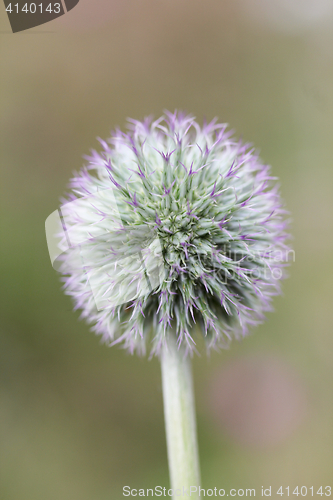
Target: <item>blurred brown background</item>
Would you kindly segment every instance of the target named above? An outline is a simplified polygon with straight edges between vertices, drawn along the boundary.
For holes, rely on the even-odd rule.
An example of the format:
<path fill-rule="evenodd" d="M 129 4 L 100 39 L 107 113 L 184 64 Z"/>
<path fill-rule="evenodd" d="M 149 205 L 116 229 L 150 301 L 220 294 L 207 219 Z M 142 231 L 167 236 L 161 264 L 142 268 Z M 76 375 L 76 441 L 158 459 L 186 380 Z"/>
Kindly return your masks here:
<path fill-rule="evenodd" d="M 282 194 L 292 214 L 296 260 L 284 285 L 284 296 L 274 300 L 276 312 L 248 338 L 225 351 L 193 360 L 203 487 L 254 488 L 288 486 L 324 487 L 332 482 L 333 450 L 332 272 L 333 268 L 333 3 L 325 0 L 82 0 L 69 14 L 39 28 L 12 35 L 3 5 L 0 9 L 1 117 L 1 309 L 0 330 L 1 383 L 0 422 L 1 443 L 0 500 L 93 500 L 121 499 L 123 485 L 145 488 L 168 484 L 159 362 L 129 356 L 121 349 L 104 347 L 72 310 L 71 300 L 63 295 L 57 273 L 51 268 L 44 233 L 44 220 L 55 209 L 73 171 L 82 167 L 82 155 L 97 147 L 96 135 L 106 139 L 114 126 L 125 126 L 127 116 L 140 119 L 149 114 L 160 115 L 164 109 L 183 109 L 194 114 L 200 122 L 218 116 L 247 141 L 253 142 L 281 180 Z"/>

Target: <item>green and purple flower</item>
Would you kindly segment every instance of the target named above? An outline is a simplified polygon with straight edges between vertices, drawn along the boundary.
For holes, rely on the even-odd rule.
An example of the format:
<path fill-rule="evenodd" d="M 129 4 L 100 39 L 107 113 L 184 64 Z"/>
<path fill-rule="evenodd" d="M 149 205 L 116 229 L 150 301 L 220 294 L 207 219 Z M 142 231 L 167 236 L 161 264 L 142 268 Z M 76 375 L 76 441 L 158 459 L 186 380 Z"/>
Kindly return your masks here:
<path fill-rule="evenodd" d="M 61 208 L 61 219 L 67 238 L 71 239 L 61 257 L 60 271 L 64 274 L 65 292 L 73 297 L 76 307 L 82 310 L 82 315 L 105 340 L 112 344 L 120 343 L 131 352 L 159 354 L 168 341 L 168 335 L 176 335 L 177 341 L 189 353 L 195 349 L 195 338 L 201 331 L 208 348 L 224 347 L 234 337 L 238 339 L 247 334 L 250 326 L 260 323 L 271 308 L 272 297 L 280 292 L 280 285 L 289 252 L 286 215 L 275 178 L 271 176 L 270 167 L 262 163 L 257 154 L 249 145 L 233 139 L 225 124 L 218 124 L 215 120 L 200 127 L 193 117 L 177 113 L 167 113 L 155 122 L 148 118 L 142 122 L 131 120 L 127 133 L 117 130 L 107 142 L 100 140 L 102 152 L 92 152 L 87 164 L 70 182 L 71 191 Z"/>

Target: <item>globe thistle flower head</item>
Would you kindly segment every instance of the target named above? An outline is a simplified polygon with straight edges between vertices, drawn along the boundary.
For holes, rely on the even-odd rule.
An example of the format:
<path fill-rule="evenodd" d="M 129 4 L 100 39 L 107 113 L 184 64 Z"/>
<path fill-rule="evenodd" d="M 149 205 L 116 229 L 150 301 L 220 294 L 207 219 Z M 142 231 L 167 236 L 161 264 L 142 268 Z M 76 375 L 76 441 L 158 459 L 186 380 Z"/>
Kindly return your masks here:
<path fill-rule="evenodd" d="M 61 255 L 61 267 L 66 293 L 73 297 L 76 308 L 82 309 L 82 315 L 107 342 L 122 345 L 131 352 L 159 354 L 169 335 L 176 335 L 178 342 L 190 354 L 195 348 L 195 337 L 201 331 L 208 348 L 225 347 L 233 337 L 238 339 L 247 334 L 250 326 L 260 323 L 271 308 L 272 297 L 279 293 L 288 251 L 286 213 L 283 208 L 276 179 L 271 176 L 270 167 L 261 162 L 256 152 L 247 145 L 233 139 L 225 124 L 205 123 L 201 128 L 193 117 L 178 113 L 167 113 L 158 120 L 146 119 L 142 122 L 131 120 L 126 134 L 118 129 L 108 141 L 100 140 L 102 152 L 93 151 L 86 165 L 70 182 L 71 191 L 61 208 L 63 219 L 71 236 L 71 246 Z"/>

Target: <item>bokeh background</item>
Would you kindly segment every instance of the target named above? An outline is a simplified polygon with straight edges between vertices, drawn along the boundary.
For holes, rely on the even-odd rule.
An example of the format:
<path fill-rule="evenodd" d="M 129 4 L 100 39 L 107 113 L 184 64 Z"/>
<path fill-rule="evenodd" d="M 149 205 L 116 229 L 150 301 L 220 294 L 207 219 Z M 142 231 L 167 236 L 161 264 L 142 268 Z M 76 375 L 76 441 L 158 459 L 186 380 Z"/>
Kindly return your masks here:
<path fill-rule="evenodd" d="M 112 128 L 125 126 L 127 116 L 140 119 L 149 114 L 160 115 L 164 109 L 183 109 L 194 114 L 199 121 L 217 116 L 236 130 L 236 134 L 260 147 L 261 157 L 281 180 L 282 194 L 292 215 L 295 257 L 282 297 L 275 298 L 275 310 L 263 325 L 241 343 L 234 342 L 229 350 L 206 357 L 204 352 L 193 360 L 203 487 L 257 488 L 272 486 L 272 498 L 278 486 L 333 486 L 333 323 L 332 319 L 333 229 L 333 7 L 331 0 L 82 0 L 69 14 L 41 27 L 12 35 L 3 5 L 0 9 L 1 119 L 1 316 L 0 323 L 1 391 L 0 414 L 1 427 L 0 500 L 119 500 L 124 485 L 140 488 L 168 485 L 168 477 L 159 362 L 127 355 L 122 349 L 104 347 L 72 310 L 71 300 L 63 295 L 58 274 L 51 268 L 44 233 L 44 220 L 55 209 L 73 171 L 82 167 L 82 155 L 99 146 L 95 136 L 108 137 Z"/>

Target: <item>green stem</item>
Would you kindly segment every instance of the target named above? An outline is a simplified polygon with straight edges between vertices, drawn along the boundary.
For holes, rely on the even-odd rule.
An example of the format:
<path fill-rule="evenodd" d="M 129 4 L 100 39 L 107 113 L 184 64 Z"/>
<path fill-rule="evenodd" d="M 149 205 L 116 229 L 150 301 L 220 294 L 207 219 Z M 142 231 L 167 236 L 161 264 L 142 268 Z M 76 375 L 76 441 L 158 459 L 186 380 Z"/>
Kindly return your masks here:
<path fill-rule="evenodd" d="M 179 493 L 175 490 L 180 489 L 182 497 L 184 488 L 189 496 L 191 486 L 191 500 L 199 499 L 200 475 L 196 428 L 194 397 L 191 368 L 191 364 L 189 356 L 185 358 L 183 349 L 178 349 L 174 333 L 170 332 L 168 338 L 168 344 L 163 350 L 161 356 L 162 381 L 168 457 L 171 487 L 174 493 L 173 499 L 179 498 Z"/>

